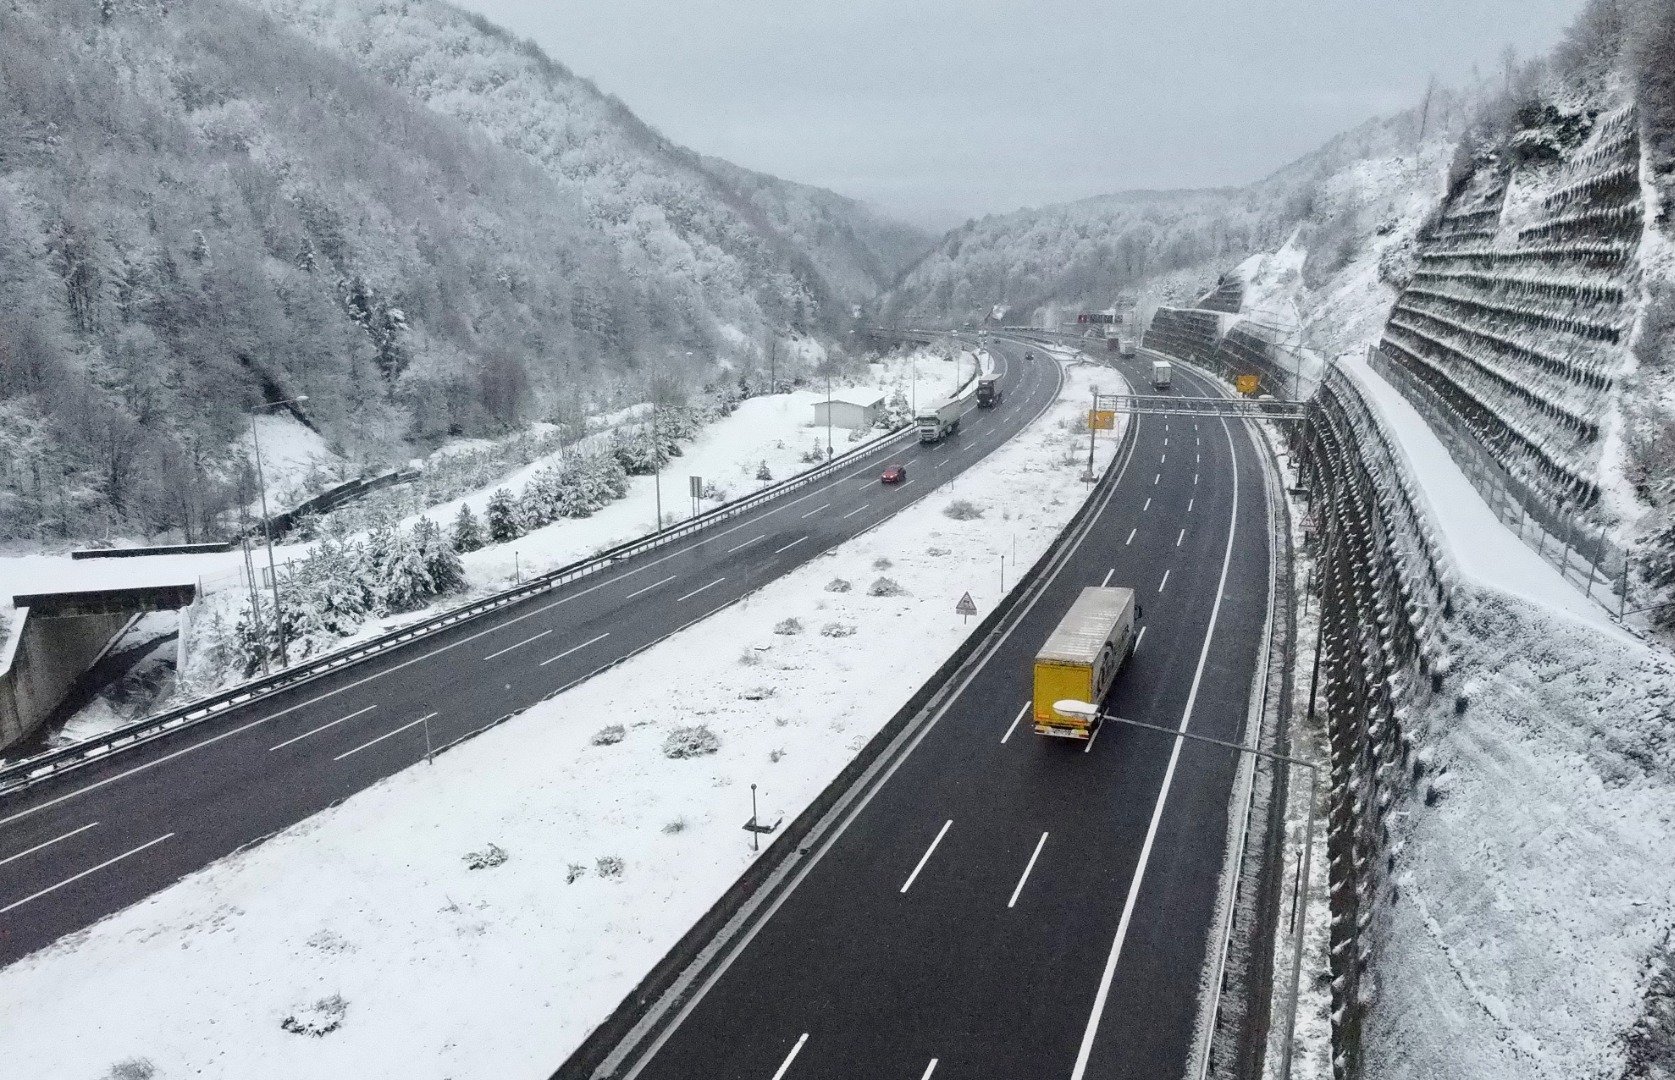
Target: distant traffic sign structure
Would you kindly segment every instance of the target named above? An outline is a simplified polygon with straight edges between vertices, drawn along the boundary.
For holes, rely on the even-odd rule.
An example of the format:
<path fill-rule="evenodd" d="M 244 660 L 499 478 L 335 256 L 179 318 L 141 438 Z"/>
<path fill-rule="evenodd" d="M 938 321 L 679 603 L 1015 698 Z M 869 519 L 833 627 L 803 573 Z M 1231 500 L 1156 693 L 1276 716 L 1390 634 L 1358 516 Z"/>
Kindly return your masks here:
<path fill-rule="evenodd" d="M 1235 376 L 1235 386 L 1238 393 L 1247 397 L 1255 395 L 1260 390 L 1260 376 L 1255 374 L 1240 374 Z"/>
<path fill-rule="evenodd" d="M 1088 425 L 1091 430 L 1113 430 L 1115 426 L 1116 409 L 1091 409 L 1088 414 Z"/>
<path fill-rule="evenodd" d="M 970 616 L 977 614 L 977 608 L 971 594 L 967 590 L 956 605 L 956 612 L 960 614 L 968 620 Z"/>

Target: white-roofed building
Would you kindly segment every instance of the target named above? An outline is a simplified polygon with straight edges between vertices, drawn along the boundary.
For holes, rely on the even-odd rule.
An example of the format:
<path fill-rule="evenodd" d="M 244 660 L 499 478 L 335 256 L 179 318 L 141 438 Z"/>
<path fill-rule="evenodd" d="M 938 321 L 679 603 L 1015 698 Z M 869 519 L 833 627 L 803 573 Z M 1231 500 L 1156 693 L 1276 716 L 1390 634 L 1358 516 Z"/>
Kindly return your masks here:
<path fill-rule="evenodd" d="M 886 396 L 880 391 L 851 388 L 833 389 L 829 402 L 823 399 L 815 402 L 813 424 L 822 428 L 828 424 L 828 409 L 830 413 L 829 424 L 834 428 L 847 430 L 872 427 L 882 411 Z"/>

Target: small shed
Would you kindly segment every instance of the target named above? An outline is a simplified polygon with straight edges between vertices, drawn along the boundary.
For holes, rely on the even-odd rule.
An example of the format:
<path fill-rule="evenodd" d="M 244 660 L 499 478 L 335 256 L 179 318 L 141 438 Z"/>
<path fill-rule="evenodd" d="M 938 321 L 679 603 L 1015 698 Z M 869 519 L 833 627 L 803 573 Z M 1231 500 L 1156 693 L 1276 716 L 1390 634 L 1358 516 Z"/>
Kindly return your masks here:
<path fill-rule="evenodd" d="M 859 428 L 864 429 L 872 427 L 882 412 L 885 400 L 884 394 L 880 391 L 846 388 L 832 391 L 829 401 L 822 399 L 815 402 L 813 424 L 822 428 L 829 423 L 834 428 L 849 430 Z"/>

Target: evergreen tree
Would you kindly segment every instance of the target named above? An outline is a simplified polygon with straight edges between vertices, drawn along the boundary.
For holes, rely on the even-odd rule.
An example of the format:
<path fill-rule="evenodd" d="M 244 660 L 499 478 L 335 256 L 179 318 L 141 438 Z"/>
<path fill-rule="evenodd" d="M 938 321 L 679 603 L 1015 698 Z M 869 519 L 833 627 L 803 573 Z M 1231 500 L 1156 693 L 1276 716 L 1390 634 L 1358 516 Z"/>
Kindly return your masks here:
<path fill-rule="evenodd" d="M 454 551 L 464 553 L 479 550 L 484 546 L 484 540 L 481 526 L 468 504 L 462 504 L 454 522 L 451 540 Z"/>
<path fill-rule="evenodd" d="M 465 570 L 458 554 L 450 543 L 446 542 L 438 525 L 427 517 L 421 517 L 414 527 L 412 535 L 430 578 L 434 593 L 439 595 L 461 591 L 466 582 Z"/>
<path fill-rule="evenodd" d="M 767 482 L 774 479 L 764 459 L 760 463 L 755 475 L 756 480 Z"/>
<path fill-rule="evenodd" d="M 409 611 L 421 606 L 437 591 L 423 552 L 411 533 L 394 533 L 394 541 L 381 566 L 377 587 L 378 608 L 388 614 Z"/>
<path fill-rule="evenodd" d="M 485 512 L 486 525 L 490 541 L 494 543 L 504 543 L 518 538 L 522 533 L 519 527 L 518 514 L 512 493 L 507 488 L 499 488 L 491 496 Z"/>

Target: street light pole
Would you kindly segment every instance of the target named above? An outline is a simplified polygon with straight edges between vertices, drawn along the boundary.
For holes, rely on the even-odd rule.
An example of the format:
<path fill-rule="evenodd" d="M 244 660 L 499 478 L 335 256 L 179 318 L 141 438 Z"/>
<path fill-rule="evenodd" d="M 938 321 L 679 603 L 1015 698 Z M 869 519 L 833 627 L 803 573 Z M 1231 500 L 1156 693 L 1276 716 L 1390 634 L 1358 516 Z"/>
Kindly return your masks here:
<path fill-rule="evenodd" d="M 826 387 L 827 451 L 828 461 L 833 455 L 832 432 L 832 419 L 831 374 L 828 360 L 826 375 Z"/>
<path fill-rule="evenodd" d="M 255 420 L 257 412 L 285 405 L 297 404 L 309 400 L 306 394 L 295 398 L 261 405 L 247 411 L 249 418 L 258 477 L 264 536 L 270 572 L 270 582 L 275 605 L 275 627 L 280 667 L 288 666 L 288 658 L 282 602 L 274 554 L 269 511 L 265 488 L 265 472 L 260 448 L 258 430 Z"/>

